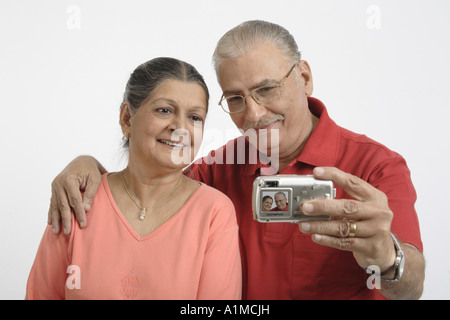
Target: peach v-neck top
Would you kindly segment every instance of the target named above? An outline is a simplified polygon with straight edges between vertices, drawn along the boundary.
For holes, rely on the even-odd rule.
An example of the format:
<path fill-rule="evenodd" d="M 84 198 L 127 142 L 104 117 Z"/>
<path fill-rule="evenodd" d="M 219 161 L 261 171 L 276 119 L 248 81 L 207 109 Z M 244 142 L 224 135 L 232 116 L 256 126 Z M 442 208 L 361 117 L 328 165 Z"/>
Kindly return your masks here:
<path fill-rule="evenodd" d="M 53 234 L 51 226 L 47 226 L 30 273 L 27 285 L 27 299 L 184 299 L 188 300 L 201 299 L 240 299 L 242 287 L 241 263 L 239 250 L 238 229 L 233 203 L 224 194 L 206 185 L 202 184 L 180 210 L 166 222 L 148 235 L 140 236 L 131 226 L 121 212 L 114 200 L 105 174 L 90 211 L 87 215 L 88 222 L 86 228 L 81 230 L 73 217 L 71 235 Z"/>

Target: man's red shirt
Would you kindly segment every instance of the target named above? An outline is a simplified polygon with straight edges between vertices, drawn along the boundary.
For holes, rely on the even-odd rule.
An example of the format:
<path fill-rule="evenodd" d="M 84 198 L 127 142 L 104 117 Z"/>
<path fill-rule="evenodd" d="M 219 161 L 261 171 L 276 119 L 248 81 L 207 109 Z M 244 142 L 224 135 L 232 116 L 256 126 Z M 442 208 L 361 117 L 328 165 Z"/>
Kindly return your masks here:
<path fill-rule="evenodd" d="M 289 210 L 288 203 L 287 203 L 285 208 L 283 209 L 282 210 L 277 207 L 272 208 L 271 211 L 287 211 Z"/>
<path fill-rule="evenodd" d="M 318 245 L 311 240 L 311 235 L 300 233 L 298 224 L 284 223 L 260 223 L 253 220 L 252 209 L 252 193 L 253 181 L 261 174 L 260 169 L 268 166 L 266 161 L 254 161 L 255 148 L 238 137 L 190 166 L 186 173 L 191 177 L 216 188 L 229 196 L 235 205 L 240 232 L 240 239 L 243 268 L 243 297 L 247 299 L 384 299 L 375 289 L 370 290 L 366 284 L 369 275 L 356 262 L 352 253 Z M 403 157 L 363 135 L 357 134 L 340 127 L 330 118 L 324 105 L 316 98 L 309 98 L 309 110 L 320 119 L 318 124 L 300 155 L 279 174 L 311 175 L 314 167 L 319 166 L 335 167 L 359 177 L 385 193 L 389 200 L 389 206 L 394 214 L 391 229 L 401 241 L 412 244 L 423 251 L 417 215 L 414 206 L 417 196 L 410 177 L 410 172 Z M 336 199 L 350 198 L 338 185 Z M 237 157 L 244 147 L 247 160 L 244 164 Z"/>

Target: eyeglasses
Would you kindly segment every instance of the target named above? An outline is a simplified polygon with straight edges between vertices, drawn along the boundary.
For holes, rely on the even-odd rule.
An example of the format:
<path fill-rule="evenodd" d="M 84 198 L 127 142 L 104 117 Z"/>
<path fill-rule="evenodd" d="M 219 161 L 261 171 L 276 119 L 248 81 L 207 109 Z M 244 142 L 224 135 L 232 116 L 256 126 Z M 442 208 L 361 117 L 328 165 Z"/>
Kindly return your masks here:
<path fill-rule="evenodd" d="M 219 104 L 225 112 L 232 114 L 241 112 L 245 110 L 246 106 L 246 98 L 251 97 L 259 104 L 266 104 L 272 102 L 277 99 L 281 98 L 282 89 L 297 63 L 292 66 L 292 67 L 287 75 L 283 79 L 279 84 L 263 86 L 252 90 L 250 94 L 246 96 L 238 95 L 233 95 L 227 97 L 223 94 L 219 102 Z"/>

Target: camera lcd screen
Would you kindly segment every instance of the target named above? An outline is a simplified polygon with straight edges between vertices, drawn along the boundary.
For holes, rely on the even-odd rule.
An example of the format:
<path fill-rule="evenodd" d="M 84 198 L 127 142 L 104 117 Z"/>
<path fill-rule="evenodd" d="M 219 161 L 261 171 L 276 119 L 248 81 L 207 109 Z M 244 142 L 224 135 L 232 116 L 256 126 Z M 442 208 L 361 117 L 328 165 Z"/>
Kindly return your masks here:
<path fill-rule="evenodd" d="M 272 188 L 268 189 L 266 188 L 260 191 L 261 207 L 261 215 L 265 217 L 287 217 L 291 216 L 290 211 L 290 205 L 292 197 L 292 189 L 276 188 Z"/>

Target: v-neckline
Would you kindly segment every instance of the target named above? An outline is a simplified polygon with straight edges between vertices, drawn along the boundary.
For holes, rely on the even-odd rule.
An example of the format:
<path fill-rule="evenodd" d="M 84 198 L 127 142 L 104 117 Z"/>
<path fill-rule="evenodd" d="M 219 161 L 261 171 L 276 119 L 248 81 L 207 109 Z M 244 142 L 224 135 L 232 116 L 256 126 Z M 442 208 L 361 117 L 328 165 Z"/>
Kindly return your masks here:
<path fill-rule="evenodd" d="M 126 228 L 135 239 L 140 242 L 155 237 L 169 227 L 184 213 L 185 209 L 194 198 L 196 197 L 199 190 L 204 187 L 204 183 L 200 183 L 200 187 L 196 190 L 177 212 L 171 216 L 168 220 L 163 223 L 154 230 L 144 235 L 139 234 L 130 223 L 120 209 L 117 204 L 111 191 L 109 184 L 108 175 L 113 173 L 108 173 L 103 176 L 103 182 L 106 193 L 110 201 L 110 203 L 116 214 Z"/>

